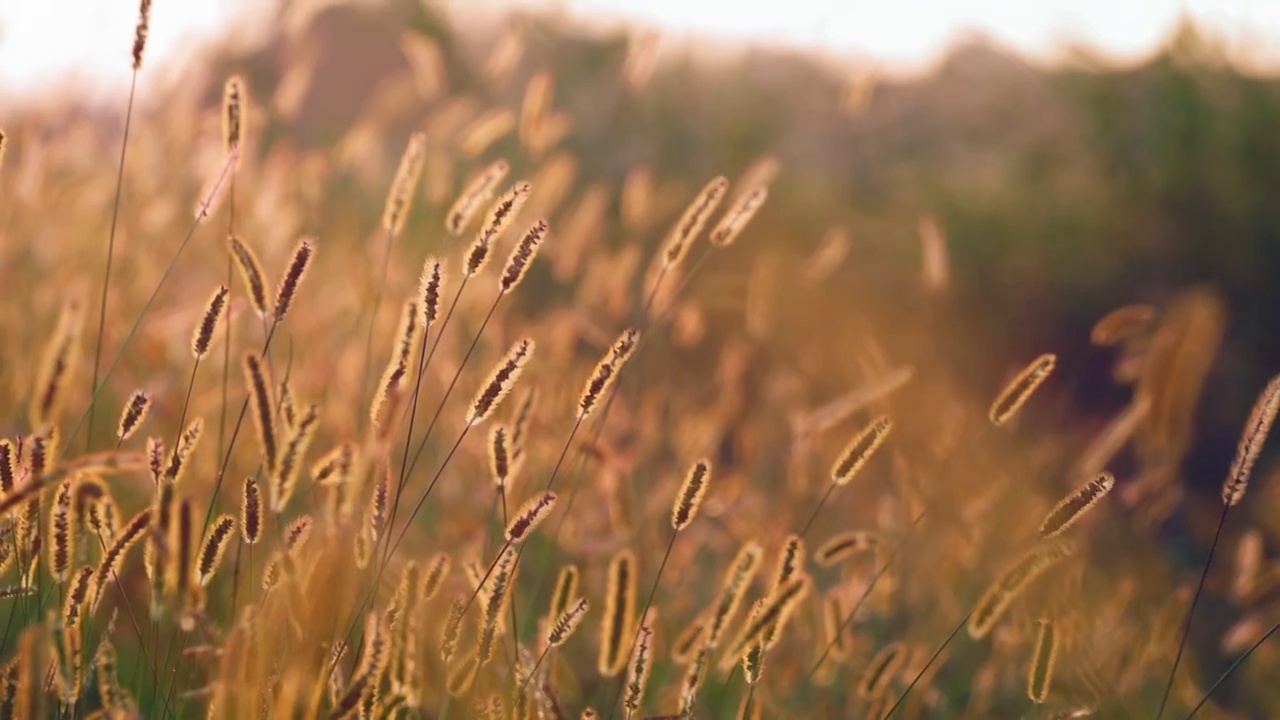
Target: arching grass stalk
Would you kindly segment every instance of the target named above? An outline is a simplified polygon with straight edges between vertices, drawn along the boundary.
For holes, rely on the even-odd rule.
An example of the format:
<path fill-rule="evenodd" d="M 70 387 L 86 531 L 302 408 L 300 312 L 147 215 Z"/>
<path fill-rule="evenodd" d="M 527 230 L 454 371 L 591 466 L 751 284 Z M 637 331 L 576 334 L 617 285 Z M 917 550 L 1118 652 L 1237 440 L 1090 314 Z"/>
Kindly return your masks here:
<path fill-rule="evenodd" d="M 138 66 L 132 72 L 124 125 L 108 239 L 107 250 L 100 301 L 100 308 L 91 384 L 91 397 L 88 409 L 88 426 L 86 432 L 86 451 L 91 450 L 93 439 L 93 413 L 97 395 L 101 353 L 103 344 L 108 292 L 113 262 L 115 237 L 121 200 L 124 169 L 131 126 L 132 113 L 137 84 Z"/>
<path fill-rule="evenodd" d="M 66 444 L 70 445 L 77 436 L 81 427 L 90 416 L 95 403 L 124 353 L 146 317 L 159 293 L 194 234 L 196 228 L 205 219 L 221 185 L 231 170 L 238 156 L 238 150 L 231 152 L 222 170 L 203 202 L 194 219 L 148 299 L 139 313 L 104 374 L 92 393 L 89 404 L 75 424 L 67 437 Z"/>

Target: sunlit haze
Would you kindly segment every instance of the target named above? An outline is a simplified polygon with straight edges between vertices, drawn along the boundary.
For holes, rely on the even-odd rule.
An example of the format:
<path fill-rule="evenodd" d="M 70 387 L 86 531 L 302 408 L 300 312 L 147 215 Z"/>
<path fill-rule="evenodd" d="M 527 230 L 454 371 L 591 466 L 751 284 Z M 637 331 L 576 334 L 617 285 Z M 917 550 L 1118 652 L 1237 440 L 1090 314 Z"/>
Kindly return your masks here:
<path fill-rule="evenodd" d="M 790 0 L 784 3 L 731 3 L 703 0 L 559 0 L 549 3 L 532 0 L 477 0 L 446 3 L 455 15 L 463 8 L 550 7 L 579 18 L 609 21 L 635 21 L 678 38 L 709 37 L 733 41 L 768 39 L 772 43 L 818 48 L 838 54 L 876 59 L 890 69 L 924 66 L 958 36 L 976 30 L 1031 55 L 1049 56 L 1068 43 L 1086 42 L 1117 58 L 1137 58 L 1166 38 L 1182 13 L 1186 11 L 1256 59 L 1273 62 L 1280 54 L 1280 2 L 1273 0 L 1040 0 L 1019 3 L 1006 0 L 895 0 L 888 2 L 829 0 Z M 128 56 L 138 4 L 130 0 L 52 0 L 45 2 L 8 2 L 0 4 L 0 87 L 26 89 L 74 75 L 89 87 L 128 82 Z M 265 5 L 237 0 L 155 0 L 148 56 L 149 68 L 181 56 L 192 44 L 220 36 L 247 8 Z"/>

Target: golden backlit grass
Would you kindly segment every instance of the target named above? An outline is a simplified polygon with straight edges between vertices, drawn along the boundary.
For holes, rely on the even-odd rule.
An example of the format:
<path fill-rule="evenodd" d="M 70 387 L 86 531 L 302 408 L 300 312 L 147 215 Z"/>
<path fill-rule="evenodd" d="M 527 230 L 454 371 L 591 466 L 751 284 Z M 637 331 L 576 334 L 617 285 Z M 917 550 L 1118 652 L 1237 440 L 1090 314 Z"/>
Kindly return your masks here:
<path fill-rule="evenodd" d="M 120 140 L 90 118 L 45 107 L 5 117 L 0 173 L 0 269 L 8 305 L 0 322 L 0 716 L 285 717 L 651 717 L 681 712 L 707 717 L 1142 717 L 1154 710 L 1172 671 L 1169 706 L 1188 713 L 1232 661 L 1257 650 L 1230 678 L 1236 703 L 1276 714 L 1280 701 L 1263 676 L 1280 651 L 1263 643 L 1275 626 L 1275 560 L 1257 540 L 1204 589 L 1242 610 L 1228 649 L 1198 648 L 1177 666 L 1184 629 L 1196 619 L 1190 581 L 1165 565 L 1154 529 L 1182 502 L 1178 463 L 1190 442 L 1194 407 L 1224 328 L 1220 299 L 1201 288 L 1101 317 L 1092 341 L 1112 354 L 1133 403 L 1091 438 L 1059 412 L 1077 374 L 1050 347 L 1029 364 L 990 346 L 973 351 L 998 380 L 976 384 L 940 352 L 939 326 L 973 317 L 947 300 L 946 241 L 934 220 L 921 223 L 921 266 L 905 269 L 859 257 L 858 227 L 809 238 L 794 231 L 794 215 L 839 210 L 799 201 L 786 167 L 763 145 L 744 167 L 659 169 L 638 161 L 621 174 L 587 175 L 574 153 L 609 152 L 608 138 L 577 137 L 573 107 L 557 107 L 556 76 L 523 53 L 525 37 L 510 33 L 478 59 L 443 53 L 439 39 L 406 29 L 407 74 L 386 79 L 422 107 L 408 128 L 389 90 L 332 143 L 311 150 L 265 133 L 293 116 L 288 78 L 305 77 L 307 57 L 292 58 L 278 87 L 254 87 L 247 72 L 207 87 L 177 86 L 164 104 L 139 108 L 125 149 L 118 218 L 113 222 Z M 1222 493 L 1236 531 L 1262 532 L 1243 493 L 1276 411 L 1276 384 L 1264 391 Z M 652 38 L 638 36 L 610 91 L 644 95 L 654 62 Z M 879 296 L 848 292 L 869 277 L 893 277 L 896 291 Z M 133 61 L 141 66 L 147 29 L 140 25 Z M 1229 717 L 1211 698 L 1200 714 Z M 369 355 L 389 358 L 379 381 Z M 860 84 L 857 107 L 875 100 Z"/>

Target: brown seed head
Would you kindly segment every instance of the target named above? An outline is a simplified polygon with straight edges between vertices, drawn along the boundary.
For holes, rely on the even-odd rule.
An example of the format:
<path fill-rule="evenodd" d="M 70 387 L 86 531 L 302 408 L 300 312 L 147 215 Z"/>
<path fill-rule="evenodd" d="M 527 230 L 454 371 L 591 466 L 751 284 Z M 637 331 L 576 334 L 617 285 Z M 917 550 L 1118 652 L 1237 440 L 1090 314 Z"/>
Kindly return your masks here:
<path fill-rule="evenodd" d="M 1236 455 L 1222 489 L 1222 497 L 1225 504 L 1231 506 L 1238 504 L 1245 494 L 1254 465 L 1280 409 L 1280 375 L 1276 375 L 1267 385 L 1257 399 L 1249 417 L 1239 443 Z"/>
<path fill-rule="evenodd" d="M 557 497 L 554 492 L 545 492 L 540 495 L 530 499 L 524 503 L 506 530 L 506 539 L 508 543 L 517 544 L 526 539 L 546 518 L 554 507 Z"/>
<path fill-rule="evenodd" d="M 118 441 L 122 443 L 130 438 L 138 429 L 146 417 L 151 405 L 151 395 L 143 390 L 135 390 L 131 396 L 123 411 L 118 425 L 117 434 Z"/>
<path fill-rule="evenodd" d="M 492 371 L 488 379 L 474 399 L 468 411 L 466 422 L 469 427 L 481 423 L 490 416 L 509 392 L 521 375 L 525 365 L 534 352 L 535 344 L 531 338 L 523 338 L 512 345 L 502 362 Z"/>
<path fill-rule="evenodd" d="M 686 475 L 672 509 L 672 528 L 678 532 L 688 526 L 696 516 L 697 512 L 708 489 L 711 473 L 711 465 L 709 460 L 701 459 L 695 463 Z"/>
<path fill-rule="evenodd" d="M 228 288 L 220 285 L 209 300 L 201 322 L 193 334 L 192 345 L 193 356 L 199 359 L 207 353 L 216 330 L 224 314 L 227 303 Z"/>
<path fill-rule="evenodd" d="M 290 308 L 293 299 L 314 255 L 315 247 L 315 237 L 304 237 L 299 242 L 295 250 L 288 269 L 277 290 L 274 309 L 274 317 L 276 322 L 282 321 Z"/>
<path fill-rule="evenodd" d="M 419 304 L 422 311 L 422 324 L 424 328 L 429 328 L 436 320 L 438 316 L 440 298 L 444 277 L 444 262 L 434 257 L 428 257 L 424 263 L 419 286 Z"/>
<path fill-rule="evenodd" d="M 540 220 L 533 224 L 519 242 L 513 247 L 500 280 L 500 291 L 503 295 L 515 289 L 523 278 L 535 258 L 548 230 L 546 221 Z"/>
<path fill-rule="evenodd" d="M 250 300 L 254 308 L 261 316 L 266 317 L 268 313 L 266 284 L 263 271 L 256 255 L 251 248 L 238 237 L 231 235 L 228 239 L 228 248 L 240 273 L 242 280 L 248 289 Z"/>
<path fill-rule="evenodd" d="M 138 18 L 135 30 L 135 37 L 132 49 L 132 66 L 135 71 L 139 70 L 141 66 L 149 32 L 151 0 L 140 0 Z"/>

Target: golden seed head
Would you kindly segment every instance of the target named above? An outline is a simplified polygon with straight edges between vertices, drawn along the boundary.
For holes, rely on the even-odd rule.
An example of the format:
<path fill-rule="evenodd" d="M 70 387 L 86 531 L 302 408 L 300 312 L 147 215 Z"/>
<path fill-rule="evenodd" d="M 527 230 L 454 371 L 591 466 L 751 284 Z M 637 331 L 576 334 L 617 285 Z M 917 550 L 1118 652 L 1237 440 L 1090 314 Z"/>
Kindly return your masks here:
<path fill-rule="evenodd" d="M 1230 507 L 1239 503 L 1245 494 L 1254 465 L 1280 409 L 1280 375 L 1276 375 L 1267 385 L 1257 399 L 1249 417 L 1239 443 L 1237 451 L 1221 493 L 1224 503 Z"/>
<path fill-rule="evenodd" d="M 452 235 L 459 235 L 475 216 L 482 203 L 490 199 L 494 189 L 506 176 L 509 171 L 509 163 L 503 159 L 498 159 L 471 178 L 446 215 L 446 230 Z"/>
<path fill-rule="evenodd" d="M 424 328 L 429 328 L 436 320 L 438 316 L 441 292 L 444 278 L 444 262 L 434 257 L 428 257 L 425 261 L 420 279 L 419 290 L 419 303 L 422 313 L 422 324 Z"/>
<path fill-rule="evenodd" d="M 548 634 L 547 642 L 550 647 L 557 647 L 564 644 L 577 628 L 587 613 L 589 606 L 587 598 L 581 597 L 574 604 L 563 612 L 557 619 Z"/>
<path fill-rule="evenodd" d="M 859 431 L 844 449 L 831 471 L 832 481 L 838 485 L 845 485 L 853 478 L 882 444 L 892 428 L 892 420 L 887 416 L 880 416 Z"/>
<path fill-rule="evenodd" d="M 224 86 L 223 101 L 223 133 L 225 149 L 229 153 L 241 147 L 243 135 L 244 99 L 244 87 L 243 79 L 238 75 L 233 75 L 227 79 Z"/>
<path fill-rule="evenodd" d="M 1052 354 L 1043 354 L 1034 360 L 1003 388 L 990 408 L 989 419 L 994 425 L 1001 426 L 1008 422 L 1017 412 L 1031 395 L 1050 375 L 1056 364 L 1056 356 Z"/>
<path fill-rule="evenodd" d="M 524 277 L 536 256 L 548 230 L 546 221 L 540 220 L 533 224 L 519 242 L 513 247 L 500 280 L 500 292 L 504 294 L 508 293 L 515 289 Z"/>
<path fill-rule="evenodd" d="M 686 475 L 673 506 L 671 523 L 674 530 L 679 531 L 687 527 L 694 519 L 709 487 L 711 471 L 711 462 L 706 459 L 701 459 L 695 463 Z"/>
<path fill-rule="evenodd" d="M 488 379 L 474 399 L 468 411 L 466 419 L 467 425 L 472 426 L 484 421 L 494 412 L 522 374 L 524 367 L 534 352 L 535 344 L 531 338 L 523 338 L 512 345 L 502 362 L 492 371 Z"/>
<path fill-rule="evenodd" d="M 151 395 L 143 390 L 135 390 L 123 411 L 118 425 L 117 434 L 118 441 L 122 443 L 130 438 L 138 429 L 146 417 L 151 405 Z"/>
<path fill-rule="evenodd" d="M 556 494 L 552 492 L 545 492 L 525 502 L 517 512 L 515 517 L 509 525 L 506 531 L 506 541 L 516 545 L 524 540 L 543 522 L 553 509 L 557 498 Z"/>
<path fill-rule="evenodd" d="M 1039 529 L 1040 537 L 1046 539 L 1055 537 L 1070 527 L 1112 490 L 1116 481 L 1112 474 L 1104 471 L 1095 478 L 1062 500 L 1046 515 Z"/>
<path fill-rule="evenodd" d="M 418 132 L 411 136 L 406 146 L 386 200 L 382 222 L 383 229 L 392 235 L 397 235 L 402 231 L 409 211 L 414 193 L 423 168 L 426 152 L 426 134 Z"/>
<path fill-rule="evenodd" d="M 669 236 L 663 254 L 663 265 L 668 267 L 678 264 L 684 257 L 711 215 L 722 201 L 729 187 L 729 181 L 724 176 L 718 176 L 710 181 L 698 194 L 687 208 Z"/>
<path fill-rule="evenodd" d="M 234 260 L 243 281 L 248 290 L 250 300 L 255 310 L 263 317 L 268 316 L 267 293 L 263 270 L 253 250 L 238 237 L 231 235 L 228 239 L 228 249 Z"/>
<path fill-rule="evenodd" d="M 732 244 L 763 204 L 768 195 L 768 187 L 760 185 L 743 194 L 725 214 L 717 225 L 710 233 L 709 240 L 713 246 L 723 248 Z"/>

